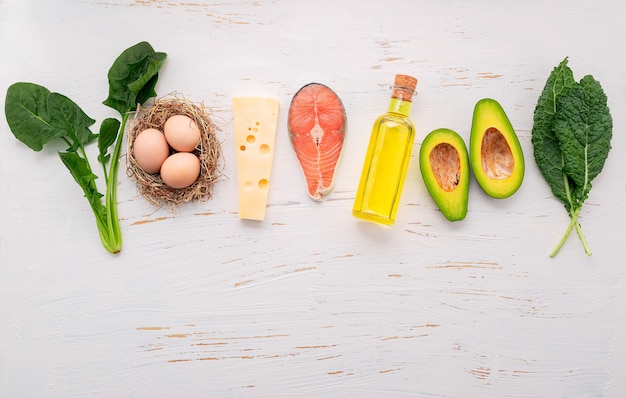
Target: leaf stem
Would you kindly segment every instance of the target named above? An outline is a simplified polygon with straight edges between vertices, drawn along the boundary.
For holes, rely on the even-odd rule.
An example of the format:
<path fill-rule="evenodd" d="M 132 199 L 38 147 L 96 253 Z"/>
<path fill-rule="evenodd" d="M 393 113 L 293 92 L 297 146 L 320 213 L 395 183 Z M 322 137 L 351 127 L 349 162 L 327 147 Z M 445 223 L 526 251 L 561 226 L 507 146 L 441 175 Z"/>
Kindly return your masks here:
<path fill-rule="evenodd" d="M 570 210 L 570 216 L 571 220 L 565 233 L 557 245 L 554 249 L 550 254 L 550 257 L 554 257 L 558 252 L 565 242 L 569 236 L 572 230 L 575 228 L 578 236 L 582 244 L 586 254 L 590 257 L 592 253 L 587 243 L 578 220 L 579 214 L 581 210 L 580 207 L 574 210 Z"/>
<path fill-rule="evenodd" d="M 125 127 L 128 119 L 129 113 L 127 112 L 122 115 L 122 121 L 113 153 L 111 158 L 111 162 L 107 180 L 105 200 L 105 205 L 107 209 L 107 219 L 108 241 L 105 245 L 108 251 L 114 254 L 121 252 L 122 242 L 122 237 L 118 214 L 116 194 L 117 186 L 117 174 L 122 145 L 124 138 Z"/>
<path fill-rule="evenodd" d="M 109 178 L 107 170 L 106 165 L 105 163 L 101 163 L 103 171 L 103 175 L 105 182 L 105 183 L 108 187 L 109 182 Z"/>
<path fill-rule="evenodd" d="M 572 217 L 572 218 L 565 233 L 557 245 L 550 254 L 550 257 L 554 257 L 562 247 L 569 236 L 572 230 L 577 223 L 576 218 Z"/>
<path fill-rule="evenodd" d="M 592 255 L 592 253 L 585 238 L 580 225 L 577 221 L 575 226 L 578 236 L 583 246 L 584 250 L 588 257 Z"/>
<path fill-rule="evenodd" d="M 104 219 L 101 216 L 101 215 L 96 208 L 94 203 L 90 200 L 90 206 L 95 216 L 97 222 L 97 226 L 100 238 L 102 243 L 106 250 L 114 254 L 115 254 L 114 234 L 112 232 L 107 226 Z M 85 160 L 85 163 L 91 174 L 92 172 L 91 166 L 84 147 L 81 143 L 79 146 L 82 156 Z M 94 179 L 88 182 L 93 186 L 92 189 L 97 192 L 97 188 Z M 108 179 L 106 176 L 106 168 L 105 170 L 105 179 L 108 185 Z M 109 213 L 107 210 L 107 219 Z"/>

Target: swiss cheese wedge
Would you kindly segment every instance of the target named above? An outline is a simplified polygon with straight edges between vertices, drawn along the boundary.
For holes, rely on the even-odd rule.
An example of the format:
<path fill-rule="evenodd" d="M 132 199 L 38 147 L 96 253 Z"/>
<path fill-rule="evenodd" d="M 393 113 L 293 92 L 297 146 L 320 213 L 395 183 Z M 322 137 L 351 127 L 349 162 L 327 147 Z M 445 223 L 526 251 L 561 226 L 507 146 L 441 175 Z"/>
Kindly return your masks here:
<path fill-rule="evenodd" d="M 279 108 L 279 100 L 274 98 L 256 97 L 234 97 L 233 102 L 234 128 L 235 134 L 237 175 L 239 207 L 239 217 L 243 219 L 258 220 L 264 220 L 273 159 Z"/>

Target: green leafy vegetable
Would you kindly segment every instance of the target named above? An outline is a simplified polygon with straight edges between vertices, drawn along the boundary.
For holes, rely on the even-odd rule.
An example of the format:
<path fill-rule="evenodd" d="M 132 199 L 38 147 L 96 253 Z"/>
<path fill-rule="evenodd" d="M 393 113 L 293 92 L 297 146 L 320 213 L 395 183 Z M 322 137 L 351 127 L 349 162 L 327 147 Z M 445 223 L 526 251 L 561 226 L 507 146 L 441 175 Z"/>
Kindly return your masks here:
<path fill-rule="evenodd" d="M 563 202 L 570 217 L 571 221 L 563 237 L 550 255 L 555 256 L 567 239 L 572 230 L 575 229 L 587 255 L 591 255 L 591 251 L 582 232 L 578 219 L 581 209 L 592 187 L 591 182 L 602 170 L 611 148 L 610 141 L 612 137 L 612 118 L 607 103 L 607 98 L 599 82 L 589 75 L 583 77 L 579 83 L 575 81 L 572 70 L 568 66 L 566 57 L 551 73 L 539 98 L 534 113 L 534 124 L 532 130 L 532 142 L 536 163 L 555 196 Z"/>
<path fill-rule="evenodd" d="M 121 122 L 114 118 L 107 118 L 101 124 L 98 134 L 91 133 L 90 127 L 96 122 L 85 114 L 78 105 L 68 98 L 37 84 L 25 82 L 14 83 L 7 90 L 5 105 L 5 114 L 10 128 L 16 138 L 35 151 L 41 151 L 48 142 L 55 140 L 63 140 L 67 145 L 67 149 L 59 154 L 61 160 L 83 191 L 95 216 L 97 226 L 102 243 L 106 250 L 114 254 L 120 252 L 122 245 L 122 239 L 117 210 L 116 192 L 117 172 L 125 129 L 130 113 L 136 110 L 138 105 L 157 95 L 155 89 L 158 78 L 158 72 L 165 60 L 167 54 L 154 51 L 148 42 L 140 42 L 124 51 L 114 62 L 108 73 L 109 87 L 109 97 L 102 103 L 120 112 Z M 106 185 L 106 194 L 100 193 L 96 184 L 97 175 L 93 172 L 85 151 L 85 146 L 97 140 L 99 153 L 97 160 L 101 164 Z M 114 145 L 113 152 L 109 154 L 109 148 Z"/>
<path fill-rule="evenodd" d="M 158 72 L 165 60 L 167 54 L 154 51 L 148 42 L 142 42 L 125 50 L 115 61 L 108 73 L 109 87 L 109 95 L 104 104 L 116 110 L 123 115 L 136 108 L 137 103 L 143 103 L 150 98 L 156 96 L 154 89 L 156 85 L 158 77 Z"/>

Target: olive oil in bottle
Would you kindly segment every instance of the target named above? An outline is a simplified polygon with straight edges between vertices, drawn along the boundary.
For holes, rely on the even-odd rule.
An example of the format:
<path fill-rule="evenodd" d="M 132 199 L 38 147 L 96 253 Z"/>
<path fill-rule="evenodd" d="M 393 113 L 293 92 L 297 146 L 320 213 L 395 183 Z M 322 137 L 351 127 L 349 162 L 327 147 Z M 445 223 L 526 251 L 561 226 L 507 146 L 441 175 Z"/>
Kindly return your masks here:
<path fill-rule="evenodd" d="M 395 78 L 391 99 L 386 113 L 377 118 L 373 127 L 353 208 L 353 215 L 358 218 L 390 226 L 394 223 L 413 145 L 415 133 L 413 124 L 409 117 L 413 96 L 418 80 L 408 75 L 397 74 Z"/>

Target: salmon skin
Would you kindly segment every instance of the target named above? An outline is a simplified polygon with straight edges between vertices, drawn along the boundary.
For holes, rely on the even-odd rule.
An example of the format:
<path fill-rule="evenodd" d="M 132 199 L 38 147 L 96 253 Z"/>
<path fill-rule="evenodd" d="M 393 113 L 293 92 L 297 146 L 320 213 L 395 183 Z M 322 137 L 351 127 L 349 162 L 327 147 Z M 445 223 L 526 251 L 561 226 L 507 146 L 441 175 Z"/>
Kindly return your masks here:
<path fill-rule="evenodd" d="M 288 114 L 288 128 L 291 142 L 302 169 L 306 182 L 309 196 L 316 201 L 322 201 L 323 197 L 332 191 L 338 162 L 342 151 L 346 125 L 346 116 L 344 107 L 341 100 L 333 90 L 323 84 L 315 83 L 309 83 L 301 88 L 294 96 L 291 102 Z"/>

